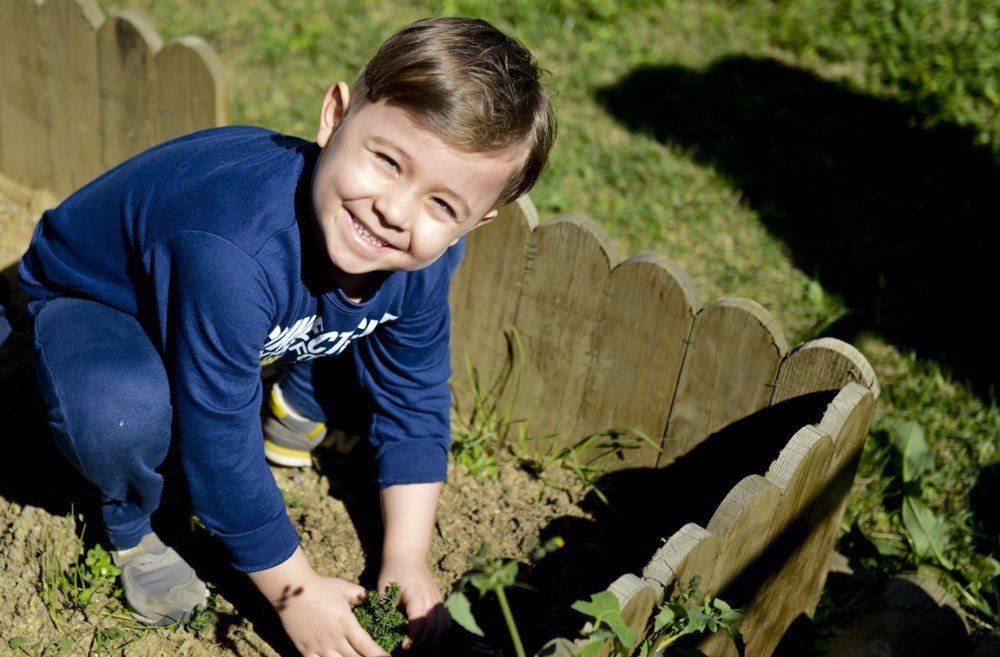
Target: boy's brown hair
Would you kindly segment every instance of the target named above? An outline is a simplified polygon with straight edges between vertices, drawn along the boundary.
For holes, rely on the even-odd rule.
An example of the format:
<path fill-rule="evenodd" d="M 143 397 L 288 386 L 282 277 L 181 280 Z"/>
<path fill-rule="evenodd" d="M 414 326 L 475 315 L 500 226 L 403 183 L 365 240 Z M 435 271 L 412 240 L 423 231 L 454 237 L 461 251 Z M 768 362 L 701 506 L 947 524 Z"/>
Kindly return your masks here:
<path fill-rule="evenodd" d="M 555 136 L 555 119 L 548 96 L 541 83 L 541 70 L 531 53 L 519 42 L 480 19 L 441 17 L 421 20 L 404 28 L 387 39 L 357 77 L 345 119 L 365 104 L 386 100 L 403 107 L 417 120 L 453 146 L 484 152 L 493 152 L 524 145 L 526 150 L 525 160 L 501 193 L 498 206 L 516 199 L 531 188 L 544 168 Z"/>

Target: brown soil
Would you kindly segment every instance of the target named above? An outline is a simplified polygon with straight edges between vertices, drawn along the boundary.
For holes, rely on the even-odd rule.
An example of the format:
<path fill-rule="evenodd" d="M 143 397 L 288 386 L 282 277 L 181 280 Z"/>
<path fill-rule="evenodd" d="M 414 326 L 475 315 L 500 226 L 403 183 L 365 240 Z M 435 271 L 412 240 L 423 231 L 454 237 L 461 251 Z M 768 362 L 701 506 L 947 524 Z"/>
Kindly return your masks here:
<path fill-rule="evenodd" d="M 34 383 L 29 341 L 23 322 L 23 302 L 14 311 L 15 332 L 0 351 L 0 432 L 4 436 L 5 452 L 0 468 L 0 654 L 54 654 L 60 640 L 69 639 L 72 645 L 59 654 L 76 655 L 100 652 L 103 628 L 116 628 L 123 633 L 103 644 L 110 654 L 151 655 L 295 655 L 272 612 L 243 576 L 231 571 L 219 546 L 205 531 L 187 529 L 176 532 L 178 547 L 217 590 L 219 622 L 197 635 L 180 628 L 145 630 L 130 622 L 115 602 L 99 597 L 84 610 L 67 609 L 63 594 L 44 591 L 54 572 L 66 572 L 76 560 L 80 545 L 76 537 L 82 532 L 86 548 L 102 540 L 91 490 L 51 446 Z M 487 539 L 497 555 L 526 562 L 534 539 L 566 528 L 592 525 L 569 473 L 556 467 L 546 474 L 547 484 L 521 469 L 513 459 L 505 461 L 498 476 L 478 483 L 460 467 L 452 467 L 441 499 L 430 559 L 438 583 L 446 593 L 467 569 L 469 556 Z M 277 484 L 286 492 L 290 515 L 300 532 L 305 549 L 319 571 L 372 585 L 376 572 L 380 529 L 376 494 L 370 485 L 364 454 L 344 462 L 328 450 L 319 455 L 320 470 L 274 469 Z M 560 627 L 578 626 L 581 619 L 569 611 L 561 621 L 544 621 L 537 615 L 553 598 L 563 602 L 607 586 L 616 574 L 576 577 L 572 561 L 563 561 L 542 574 L 543 579 L 569 578 L 578 583 L 553 596 L 539 592 L 517 592 L 514 615 L 521 615 L 529 649 L 536 649 Z M 24 250 L 35 216 L 30 195 L 0 191 L 0 269 L 13 282 L 15 260 Z M 476 611 L 493 645 L 505 646 L 505 636 L 492 599 L 476 605 Z M 475 648 L 467 635 L 452 631 L 449 651 L 460 654 L 499 654 L 486 643 Z M 7 647 L 16 636 L 30 640 L 26 653 Z M 170 498 L 184 517 L 183 494 L 174 492 Z M 592 531 L 584 552 L 595 550 Z M 46 567 L 53 557 L 58 568 Z"/>

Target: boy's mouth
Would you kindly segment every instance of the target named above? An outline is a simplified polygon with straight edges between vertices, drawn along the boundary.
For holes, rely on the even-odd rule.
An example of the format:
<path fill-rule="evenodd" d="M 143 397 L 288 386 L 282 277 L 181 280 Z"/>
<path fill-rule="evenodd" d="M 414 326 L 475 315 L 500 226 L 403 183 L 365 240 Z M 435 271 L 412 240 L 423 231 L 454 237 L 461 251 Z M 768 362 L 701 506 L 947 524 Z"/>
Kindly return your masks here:
<path fill-rule="evenodd" d="M 378 237 L 369 231 L 353 214 L 348 212 L 356 234 L 360 240 L 375 247 L 388 247 L 392 248 L 392 245 Z"/>

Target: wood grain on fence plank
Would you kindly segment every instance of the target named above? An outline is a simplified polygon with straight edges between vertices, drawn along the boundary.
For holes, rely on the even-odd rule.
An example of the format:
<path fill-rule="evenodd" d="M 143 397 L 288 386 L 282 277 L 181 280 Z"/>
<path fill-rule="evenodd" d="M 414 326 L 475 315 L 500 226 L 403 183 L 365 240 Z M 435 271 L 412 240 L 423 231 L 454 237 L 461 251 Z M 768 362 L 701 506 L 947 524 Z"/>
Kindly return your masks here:
<path fill-rule="evenodd" d="M 218 57 L 209 45 L 198 37 L 186 36 L 168 42 L 155 56 L 158 85 L 158 106 L 156 130 L 156 141 L 161 142 L 198 130 L 225 124 L 224 70 Z"/>
<path fill-rule="evenodd" d="M 512 334 L 517 307 L 525 273 L 524 264 L 533 229 L 538 225 L 537 212 L 527 195 L 504 207 L 492 223 L 468 234 L 466 252 L 452 283 L 450 293 L 452 335 L 451 339 L 452 381 L 459 413 L 464 416 L 469 410 L 471 397 L 470 382 L 466 373 L 466 357 L 470 362 L 482 387 L 498 394 L 514 394 L 513 390 L 500 391 L 499 377 L 512 366 L 507 339 L 514 340 Z M 519 376 L 519 369 L 512 374 Z"/>
<path fill-rule="evenodd" d="M 771 569 L 777 563 L 778 569 L 767 577 L 743 610 L 744 614 L 738 625 L 747 644 L 747 656 L 769 656 L 789 624 L 806 606 L 799 582 L 826 563 L 827 553 L 819 554 L 814 543 L 810 541 L 809 508 L 822 490 L 833 451 L 832 440 L 810 425 L 797 432 L 768 471 L 765 478 L 781 490 L 780 500 L 770 515 L 771 550 L 778 546 L 791 546 L 791 555 L 783 562 L 779 555 L 769 555 L 767 563 L 750 565 Z M 736 651 L 727 637 L 716 635 L 705 639 L 698 647 L 706 653 L 720 657 L 736 657 Z M 796 540 L 801 534 L 802 542 Z"/>
<path fill-rule="evenodd" d="M 94 0 L 46 0 L 39 9 L 41 74 L 47 86 L 47 96 L 52 115 L 48 157 L 51 163 L 50 177 L 47 186 L 61 199 L 102 172 L 98 86 L 97 32 L 104 21 L 104 16 Z"/>
<path fill-rule="evenodd" d="M 20 183 L 36 188 L 46 186 L 50 176 L 49 141 L 51 118 L 47 94 L 48 88 L 42 76 L 38 40 L 37 3 L 33 0 L 4 0 L 0 5 L 0 62 L 0 104 L 0 142 L 3 152 L 1 161 L 5 175 Z"/>
<path fill-rule="evenodd" d="M 658 464 L 661 468 L 689 451 L 711 434 L 769 404 L 777 368 L 787 349 L 787 342 L 781 329 L 764 307 L 749 299 L 729 298 L 703 309 L 695 318 L 666 432 Z"/>
<path fill-rule="evenodd" d="M 719 554 L 713 572 L 702 574 L 702 591 L 722 591 L 728 586 L 762 555 L 768 546 L 775 528 L 773 518 L 781 497 L 781 491 L 761 475 L 749 475 L 734 486 L 717 508 L 708 524 L 707 530 L 720 538 Z"/>
<path fill-rule="evenodd" d="M 771 404 L 776 404 L 794 397 L 823 390 L 840 390 L 853 380 L 873 390 L 876 398 L 880 395 L 879 386 L 874 371 L 864 356 L 854 347 L 840 340 L 828 337 L 811 341 L 799 346 L 785 357 L 780 365 Z"/>
<path fill-rule="evenodd" d="M 589 374 L 573 435 L 583 436 L 610 429 L 640 429 L 658 443 L 663 435 L 676 387 L 685 348 L 700 301 L 697 289 L 684 270 L 668 258 L 654 254 L 642 254 L 620 264 L 612 271 L 607 304 L 603 311 L 603 330 L 595 347 L 597 355 Z M 656 448 L 641 442 L 639 447 L 623 453 L 621 459 L 605 459 L 600 465 L 610 468 L 656 466 L 658 454 Z"/>
<path fill-rule="evenodd" d="M 536 228 L 529 245 L 525 280 L 515 319 L 524 348 L 524 364 L 515 413 L 518 418 L 526 418 L 529 433 L 537 438 L 532 443 L 533 449 L 543 453 L 551 447 L 567 447 L 581 438 L 573 433 L 584 397 L 587 378 L 597 356 L 603 331 L 603 316 L 611 269 L 617 261 L 613 246 L 602 228 L 591 219 L 578 216 L 561 216 Z"/>
<path fill-rule="evenodd" d="M 721 547 L 721 541 L 719 537 L 694 523 L 688 523 L 668 538 L 666 542 L 653 556 L 643 571 L 643 577 L 650 582 L 658 585 L 657 604 L 662 603 L 667 588 L 676 580 L 686 585 L 694 576 L 705 577 L 715 569 Z"/>
<path fill-rule="evenodd" d="M 98 32 L 98 50 L 99 66 L 98 73 L 101 115 L 102 161 L 105 168 L 109 168 L 153 145 L 156 139 L 157 89 L 155 54 L 162 46 L 162 39 L 141 14 L 128 10 L 106 20 Z"/>

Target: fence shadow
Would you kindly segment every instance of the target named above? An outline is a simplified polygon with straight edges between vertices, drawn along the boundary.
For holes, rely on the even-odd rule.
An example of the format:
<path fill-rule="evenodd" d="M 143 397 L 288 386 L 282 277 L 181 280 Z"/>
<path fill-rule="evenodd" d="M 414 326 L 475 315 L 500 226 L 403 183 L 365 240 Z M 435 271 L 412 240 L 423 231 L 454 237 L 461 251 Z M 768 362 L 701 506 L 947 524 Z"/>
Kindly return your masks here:
<path fill-rule="evenodd" d="M 763 474 L 791 437 L 803 425 L 818 423 L 837 391 L 826 391 L 795 398 L 762 410 L 724 428 L 667 467 L 623 469 L 603 476 L 596 485 L 608 500 L 607 505 L 592 491 L 581 504 L 593 518 L 562 517 L 555 520 L 540 532 L 542 540 L 561 535 L 566 546 L 533 565 L 522 565 L 522 581 L 528 588 L 512 590 L 508 595 L 516 617 L 526 621 L 519 623 L 527 652 L 535 652 L 547 641 L 558 636 L 574 637 L 586 619 L 571 608 L 572 602 L 602 590 L 624 573 L 640 573 L 664 540 L 690 521 L 705 526 L 731 488 L 750 473 Z M 496 609 L 494 600 L 474 604 L 474 612 L 487 636 L 496 637 L 507 635 Z M 769 571 L 781 565 L 788 554 L 769 554 L 754 567 L 753 582 L 762 581 Z M 789 552 L 796 546 L 795 540 L 781 541 L 780 549 Z"/>
<path fill-rule="evenodd" d="M 985 303 L 980 288 L 996 277 L 991 251 L 1000 231 L 993 192 L 1000 187 L 1000 171 L 989 149 L 974 145 L 972 130 L 942 121 L 934 125 L 907 105 L 868 96 L 773 60 L 739 57 L 720 60 L 703 72 L 675 66 L 638 68 L 613 86 L 598 90 L 598 99 L 611 114 L 632 130 L 651 133 L 659 141 L 681 146 L 732 180 L 772 233 L 788 245 L 798 268 L 819 278 L 825 289 L 844 298 L 851 314 L 825 333 L 851 343 L 860 331 L 877 331 L 895 344 L 915 349 L 920 355 L 942 361 L 986 398 L 1000 379 L 1000 355 L 994 347 L 992 326 L 976 318 Z"/>

